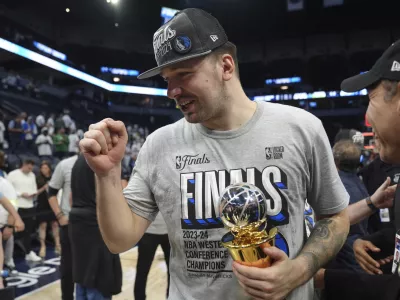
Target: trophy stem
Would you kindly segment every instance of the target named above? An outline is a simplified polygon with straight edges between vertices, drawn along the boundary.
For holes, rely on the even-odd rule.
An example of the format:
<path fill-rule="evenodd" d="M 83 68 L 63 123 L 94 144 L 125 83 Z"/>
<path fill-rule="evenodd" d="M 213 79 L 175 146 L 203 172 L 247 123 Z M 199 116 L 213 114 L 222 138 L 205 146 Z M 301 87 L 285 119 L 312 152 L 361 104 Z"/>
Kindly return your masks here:
<path fill-rule="evenodd" d="M 222 245 L 227 248 L 233 260 L 244 265 L 258 267 L 262 268 L 269 267 L 272 263 L 270 258 L 264 253 L 263 249 L 270 247 L 275 246 L 275 238 L 278 231 L 276 228 L 273 228 L 265 238 L 256 242 L 244 244 L 238 244 L 235 236 L 230 233 L 225 234 L 222 240 Z"/>

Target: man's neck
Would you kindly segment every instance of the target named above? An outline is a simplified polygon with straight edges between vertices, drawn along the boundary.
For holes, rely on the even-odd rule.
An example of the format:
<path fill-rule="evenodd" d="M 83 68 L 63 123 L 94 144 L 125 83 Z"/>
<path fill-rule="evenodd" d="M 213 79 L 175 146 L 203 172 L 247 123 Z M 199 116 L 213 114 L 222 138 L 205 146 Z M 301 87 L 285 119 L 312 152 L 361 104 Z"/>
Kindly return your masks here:
<path fill-rule="evenodd" d="M 249 99 L 241 88 L 234 92 L 231 91 L 230 95 L 226 95 L 229 97 L 229 102 L 221 113 L 221 115 L 214 118 L 206 122 L 202 123 L 202 125 L 212 130 L 221 131 L 228 131 L 237 129 L 241 127 L 249 121 L 253 116 L 257 108 L 257 104 Z"/>

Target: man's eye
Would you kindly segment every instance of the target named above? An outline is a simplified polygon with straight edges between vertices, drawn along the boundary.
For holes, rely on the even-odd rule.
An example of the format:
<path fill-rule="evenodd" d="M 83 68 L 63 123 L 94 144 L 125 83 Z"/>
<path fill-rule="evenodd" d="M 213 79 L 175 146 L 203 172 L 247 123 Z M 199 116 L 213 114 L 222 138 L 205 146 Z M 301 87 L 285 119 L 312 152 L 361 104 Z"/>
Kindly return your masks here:
<path fill-rule="evenodd" d="M 183 72 L 179 74 L 181 75 L 179 76 L 184 77 L 188 75 L 192 73 L 189 72 Z"/>

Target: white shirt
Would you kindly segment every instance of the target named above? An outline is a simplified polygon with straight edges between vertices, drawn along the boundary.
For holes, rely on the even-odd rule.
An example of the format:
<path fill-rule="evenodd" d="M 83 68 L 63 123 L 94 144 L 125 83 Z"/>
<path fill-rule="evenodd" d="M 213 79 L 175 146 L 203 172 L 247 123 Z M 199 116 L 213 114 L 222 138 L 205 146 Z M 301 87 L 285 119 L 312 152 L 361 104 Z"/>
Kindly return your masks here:
<path fill-rule="evenodd" d="M 6 178 L 0 177 L 0 190 L 7 199 L 12 203 L 15 208 L 17 208 L 17 194 L 13 186 Z M 0 228 L 7 224 L 7 221 L 9 213 L 5 209 L 1 204 L 0 207 Z"/>
<path fill-rule="evenodd" d="M 51 126 L 53 127 L 54 126 L 54 122 L 53 118 L 49 117 L 47 121 L 47 125 L 48 127 Z"/>
<path fill-rule="evenodd" d="M 42 134 L 40 134 L 37 138 L 35 143 L 38 145 L 38 155 L 41 156 L 52 156 L 52 148 L 53 142 L 52 138 L 48 135 L 46 136 Z M 50 142 L 48 144 L 44 144 L 42 143 L 46 141 Z"/>
<path fill-rule="evenodd" d="M 45 119 L 43 115 L 38 115 L 36 119 L 36 125 L 39 127 L 43 127 L 45 124 Z"/>
<path fill-rule="evenodd" d="M 64 121 L 65 128 L 69 128 L 71 124 L 72 121 L 69 115 L 67 114 L 66 114 L 62 117 L 63 123 Z"/>
<path fill-rule="evenodd" d="M 18 208 L 30 208 L 34 207 L 33 199 L 27 199 L 20 196 L 24 193 L 33 194 L 37 192 L 36 178 L 35 174 L 31 172 L 27 174 L 23 173 L 20 168 L 9 173 L 8 179 L 12 184 L 17 194 L 17 204 Z"/>
<path fill-rule="evenodd" d="M 76 124 L 72 119 L 70 126 L 69 127 L 70 131 L 76 131 Z"/>
<path fill-rule="evenodd" d="M 6 128 L 5 127 L 4 123 L 1 121 L 0 122 L 0 143 L 3 143 L 4 141 L 4 133 Z"/>
<path fill-rule="evenodd" d="M 73 134 L 69 134 L 68 139 L 69 139 L 69 143 L 68 150 L 69 152 L 78 153 L 79 151 L 78 145 L 79 139 L 78 135 L 75 133 Z"/>

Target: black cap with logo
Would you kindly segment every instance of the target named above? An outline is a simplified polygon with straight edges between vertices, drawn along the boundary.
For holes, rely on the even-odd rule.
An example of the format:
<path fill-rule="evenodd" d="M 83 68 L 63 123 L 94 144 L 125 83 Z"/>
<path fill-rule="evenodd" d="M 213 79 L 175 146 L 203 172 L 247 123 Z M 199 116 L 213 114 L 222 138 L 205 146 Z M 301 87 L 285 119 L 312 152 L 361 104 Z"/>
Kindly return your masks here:
<path fill-rule="evenodd" d="M 173 64 L 193 58 L 204 56 L 210 53 L 217 48 L 228 42 L 228 38 L 224 30 L 216 18 L 201 9 L 189 8 L 179 12 L 170 20 L 165 24 L 154 34 L 153 43 L 155 58 L 158 66 L 139 75 L 138 79 L 145 79 L 160 74 L 162 68 L 169 66 Z"/>
<path fill-rule="evenodd" d="M 382 79 L 394 80 L 395 81 L 400 81 L 400 40 L 398 40 L 389 47 L 378 60 L 374 65 L 371 70 L 365 73 L 354 76 L 344 80 L 341 84 L 341 89 L 346 92 L 355 92 L 366 88 Z"/>
<path fill-rule="evenodd" d="M 335 144 L 340 141 L 345 140 L 350 140 L 360 148 L 363 149 L 364 147 L 364 137 L 362 133 L 361 132 L 354 129 L 341 129 L 337 134 L 335 137 L 334 142 Z"/>

